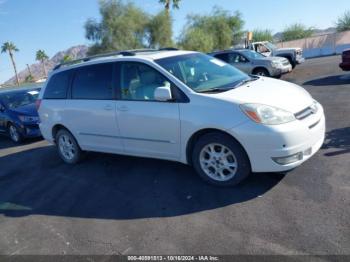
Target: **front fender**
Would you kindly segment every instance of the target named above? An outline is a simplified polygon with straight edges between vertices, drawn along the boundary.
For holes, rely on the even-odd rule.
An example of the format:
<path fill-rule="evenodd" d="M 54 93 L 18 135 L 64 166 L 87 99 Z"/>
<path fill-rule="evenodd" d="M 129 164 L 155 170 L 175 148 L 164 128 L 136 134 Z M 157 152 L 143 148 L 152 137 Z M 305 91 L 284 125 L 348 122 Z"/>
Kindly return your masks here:
<path fill-rule="evenodd" d="M 296 56 L 295 52 L 293 53 L 280 53 L 275 55 L 278 57 L 283 57 L 289 59 L 291 61 L 295 62 L 296 60 Z"/>

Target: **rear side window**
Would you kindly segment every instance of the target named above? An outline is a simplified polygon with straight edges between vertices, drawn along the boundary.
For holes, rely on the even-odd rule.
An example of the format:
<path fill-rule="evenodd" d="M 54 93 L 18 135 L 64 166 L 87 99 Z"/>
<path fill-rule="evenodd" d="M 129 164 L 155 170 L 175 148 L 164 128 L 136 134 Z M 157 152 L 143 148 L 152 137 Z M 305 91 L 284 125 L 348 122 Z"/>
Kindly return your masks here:
<path fill-rule="evenodd" d="M 74 79 L 72 87 L 72 99 L 77 99 L 100 100 L 106 100 L 113 99 L 112 76 L 112 70 L 113 66 L 112 62 L 107 64 L 100 64 L 89 66 L 84 67 L 76 70 Z"/>
<path fill-rule="evenodd" d="M 70 73 L 69 71 L 65 71 L 53 75 L 50 79 L 46 87 L 44 95 L 44 99 L 64 99 L 66 98 L 70 80 Z"/>

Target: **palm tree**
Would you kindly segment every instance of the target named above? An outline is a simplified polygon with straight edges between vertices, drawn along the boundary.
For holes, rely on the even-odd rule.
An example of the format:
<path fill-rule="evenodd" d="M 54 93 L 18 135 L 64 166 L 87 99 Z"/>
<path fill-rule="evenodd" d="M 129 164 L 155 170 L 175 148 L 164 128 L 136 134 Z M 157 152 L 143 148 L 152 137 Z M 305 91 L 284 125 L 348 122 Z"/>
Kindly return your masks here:
<path fill-rule="evenodd" d="M 340 18 L 339 16 L 337 23 L 336 21 L 337 31 L 339 32 L 341 32 L 345 31 L 350 30 L 350 10 L 348 11 L 346 11 Z"/>
<path fill-rule="evenodd" d="M 19 49 L 11 42 L 6 42 L 2 45 L 1 49 L 1 53 L 6 53 L 7 51 L 9 55 L 13 66 L 16 78 L 17 84 L 19 87 L 19 79 L 18 77 L 16 65 L 14 59 L 14 54 L 12 53 L 19 51 Z"/>
<path fill-rule="evenodd" d="M 64 54 L 63 60 L 62 58 L 61 63 L 65 63 L 69 62 L 73 60 L 71 56 L 67 54 L 65 56 Z"/>
<path fill-rule="evenodd" d="M 46 61 L 49 57 L 46 55 L 45 51 L 41 50 L 38 50 L 36 53 L 36 60 L 41 62 L 42 66 L 43 66 L 44 76 L 45 78 L 47 75 L 47 73 L 45 65 L 45 59 Z"/>
<path fill-rule="evenodd" d="M 27 69 L 30 75 L 32 75 L 31 69 L 28 63 L 27 65 L 26 63 Z"/>
<path fill-rule="evenodd" d="M 32 74 L 31 69 L 28 63 L 27 65 L 26 63 L 27 69 L 29 73 L 26 77 L 25 80 L 25 82 L 33 82 L 34 80 L 34 78 Z"/>
<path fill-rule="evenodd" d="M 179 9 L 179 2 L 182 0 L 159 0 L 159 3 L 163 4 L 167 13 L 169 14 L 171 2 L 172 2 L 172 8 L 175 9 Z"/>

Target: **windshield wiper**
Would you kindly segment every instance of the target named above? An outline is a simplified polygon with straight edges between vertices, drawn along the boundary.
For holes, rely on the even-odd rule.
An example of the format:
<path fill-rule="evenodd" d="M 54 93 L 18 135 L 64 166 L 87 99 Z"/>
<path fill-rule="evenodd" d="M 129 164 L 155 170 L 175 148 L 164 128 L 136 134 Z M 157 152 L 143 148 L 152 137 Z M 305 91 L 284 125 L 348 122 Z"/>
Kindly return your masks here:
<path fill-rule="evenodd" d="M 235 89 L 236 88 L 245 84 L 251 82 L 255 81 L 259 79 L 259 77 L 251 77 L 251 78 L 240 81 L 239 83 L 235 85 Z"/>
<path fill-rule="evenodd" d="M 201 91 L 202 90 L 196 91 L 199 93 L 210 93 L 221 92 L 225 92 L 236 88 L 249 82 L 251 82 L 255 81 L 259 79 L 259 77 L 255 76 L 250 76 L 250 78 L 241 81 L 233 87 L 225 88 L 213 88 Z"/>
<path fill-rule="evenodd" d="M 200 91 L 196 91 L 199 93 L 210 93 L 221 92 L 225 92 L 230 90 L 234 88 L 213 88 L 211 89 Z"/>

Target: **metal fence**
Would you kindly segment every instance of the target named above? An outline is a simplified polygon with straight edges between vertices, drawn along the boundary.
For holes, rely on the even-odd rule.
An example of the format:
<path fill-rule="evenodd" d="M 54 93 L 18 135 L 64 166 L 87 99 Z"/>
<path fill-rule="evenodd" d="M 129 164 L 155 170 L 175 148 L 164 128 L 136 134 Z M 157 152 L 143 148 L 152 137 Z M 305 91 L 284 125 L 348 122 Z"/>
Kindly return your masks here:
<path fill-rule="evenodd" d="M 309 58 L 323 56 L 331 55 L 340 54 L 345 50 L 350 48 L 350 31 L 344 31 L 346 32 L 335 33 L 317 36 L 291 41 L 278 43 L 277 46 L 281 48 L 298 47 L 303 48 L 305 58 Z"/>

